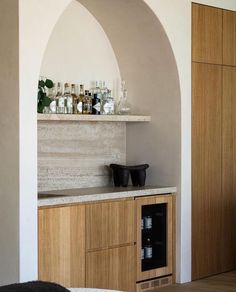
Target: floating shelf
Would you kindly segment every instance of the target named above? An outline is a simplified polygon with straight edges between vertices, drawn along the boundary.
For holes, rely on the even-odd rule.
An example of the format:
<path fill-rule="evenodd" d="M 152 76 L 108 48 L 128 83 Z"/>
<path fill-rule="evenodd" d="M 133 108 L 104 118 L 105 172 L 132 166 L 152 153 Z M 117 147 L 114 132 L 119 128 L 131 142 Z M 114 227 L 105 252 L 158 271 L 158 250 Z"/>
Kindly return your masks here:
<path fill-rule="evenodd" d="M 151 116 L 137 115 L 86 115 L 66 114 L 38 114 L 37 118 L 39 122 L 40 121 L 76 121 L 107 122 L 150 122 L 151 120 Z"/>

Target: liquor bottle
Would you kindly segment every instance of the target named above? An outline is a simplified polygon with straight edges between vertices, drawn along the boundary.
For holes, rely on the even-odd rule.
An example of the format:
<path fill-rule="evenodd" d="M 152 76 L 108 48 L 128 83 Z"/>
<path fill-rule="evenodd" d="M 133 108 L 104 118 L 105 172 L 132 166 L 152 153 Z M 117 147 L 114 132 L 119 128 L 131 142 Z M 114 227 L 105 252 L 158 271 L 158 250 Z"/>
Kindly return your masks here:
<path fill-rule="evenodd" d="M 92 94 L 90 91 L 88 95 L 89 97 L 89 113 L 92 114 Z"/>
<path fill-rule="evenodd" d="M 153 255 L 153 249 L 151 243 L 151 239 L 149 238 L 147 238 L 146 243 L 144 247 L 144 258 L 147 259 L 151 259 Z"/>
<path fill-rule="evenodd" d="M 51 100 L 51 102 L 49 108 L 50 106 L 50 113 L 55 114 L 57 109 L 57 105 L 56 92 L 56 85 L 54 82 L 52 89 L 51 87 L 48 91 L 48 96 Z"/>
<path fill-rule="evenodd" d="M 85 94 L 83 100 L 83 114 L 91 114 L 91 107 L 92 109 L 91 102 L 91 96 L 89 96 L 89 91 L 87 90 L 85 90 Z"/>
<path fill-rule="evenodd" d="M 80 90 L 79 95 L 77 101 L 77 113 L 79 114 L 83 114 L 83 108 L 84 92 L 84 86 L 82 85 L 80 85 Z"/>
<path fill-rule="evenodd" d="M 65 102 L 63 94 L 62 95 L 61 83 L 59 82 L 57 86 L 57 91 L 56 100 L 59 102 L 57 102 L 58 104 L 57 109 L 57 113 L 62 114 L 66 113 L 65 112 Z"/>
<path fill-rule="evenodd" d="M 108 92 L 108 87 L 107 89 L 105 81 L 101 82 L 100 81 L 101 91 L 102 97 L 103 95 L 106 99 L 106 95 Z"/>
<path fill-rule="evenodd" d="M 77 101 L 78 97 L 76 93 L 76 88 L 75 84 L 72 84 L 71 87 L 71 94 L 73 101 L 73 114 L 77 114 Z"/>
<path fill-rule="evenodd" d="M 92 114 L 96 115 L 100 115 L 101 108 L 100 99 L 97 94 L 96 92 L 93 96 L 92 103 Z"/>
<path fill-rule="evenodd" d="M 99 84 L 100 88 L 100 93 L 101 93 L 99 97 L 100 99 L 101 105 L 103 102 L 103 101 L 107 99 L 108 92 L 108 88 L 106 86 L 105 81 L 102 82 L 101 80 Z"/>
<path fill-rule="evenodd" d="M 101 114 L 104 115 L 110 115 L 114 114 L 114 110 L 115 106 L 114 100 L 112 96 L 111 90 L 108 90 L 107 93 L 106 97 L 102 97 L 101 108 Z"/>
<path fill-rule="evenodd" d="M 65 113 L 70 114 L 74 113 L 73 112 L 73 100 L 72 96 L 70 92 L 70 87 L 68 83 L 65 83 L 64 92 L 65 108 Z"/>

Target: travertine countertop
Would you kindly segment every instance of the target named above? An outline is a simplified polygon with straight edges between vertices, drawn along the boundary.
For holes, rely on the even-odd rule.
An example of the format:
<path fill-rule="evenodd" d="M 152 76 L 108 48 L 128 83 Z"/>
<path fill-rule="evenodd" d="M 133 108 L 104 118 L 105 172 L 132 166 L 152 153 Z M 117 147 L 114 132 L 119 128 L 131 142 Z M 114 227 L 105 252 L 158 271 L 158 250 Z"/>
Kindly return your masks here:
<path fill-rule="evenodd" d="M 60 205 L 87 202 L 115 199 L 128 198 L 153 195 L 157 195 L 173 193 L 177 191 L 176 187 L 147 186 L 143 187 L 128 187 L 124 188 L 120 187 L 104 187 L 90 188 L 72 189 L 52 191 L 45 192 L 39 193 L 38 198 L 38 207 Z"/>

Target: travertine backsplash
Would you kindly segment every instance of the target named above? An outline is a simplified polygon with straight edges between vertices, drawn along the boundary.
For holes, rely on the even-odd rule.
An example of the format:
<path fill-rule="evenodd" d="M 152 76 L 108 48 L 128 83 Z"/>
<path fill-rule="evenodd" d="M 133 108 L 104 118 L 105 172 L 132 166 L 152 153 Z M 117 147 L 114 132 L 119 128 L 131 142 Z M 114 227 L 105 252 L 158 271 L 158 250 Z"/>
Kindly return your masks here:
<path fill-rule="evenodd" d="M 45 122 L 38 122 L 38 191 L 87 187 L 106 186 L 112 184 L 111 175 L 110 171 L 107 166 L 111 163 L 119 163 L 124 164 L 126 161 L 126 124 L 118 122 L 58 122 L 49 121 Z"/>

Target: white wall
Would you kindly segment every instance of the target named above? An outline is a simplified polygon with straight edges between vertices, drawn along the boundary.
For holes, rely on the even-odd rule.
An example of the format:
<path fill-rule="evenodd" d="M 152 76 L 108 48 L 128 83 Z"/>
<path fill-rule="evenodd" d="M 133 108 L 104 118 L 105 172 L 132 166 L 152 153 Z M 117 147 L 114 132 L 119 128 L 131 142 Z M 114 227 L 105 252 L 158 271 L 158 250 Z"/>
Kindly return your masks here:
<path fill-rule="evenodd" d="M 63 13 L 54 28 L 46 49 L 43 60 L 40 74 L 53 79 L 51 80 L 80 84 L 85 84 L 86 88 L 91 88 L 91 81 L 100 80 L 108 81 L 108 87 L 115 90 L 116 97 L 120 82 L 120 76 L 119 69 L 115 55 L 111 45 L 102 27 L 88 10 L 77 1 L 73 0 Z"/>

